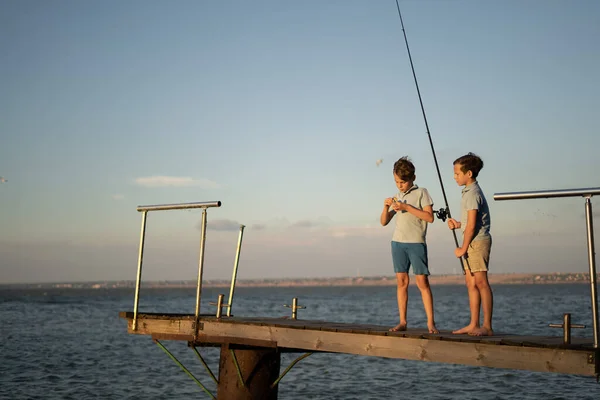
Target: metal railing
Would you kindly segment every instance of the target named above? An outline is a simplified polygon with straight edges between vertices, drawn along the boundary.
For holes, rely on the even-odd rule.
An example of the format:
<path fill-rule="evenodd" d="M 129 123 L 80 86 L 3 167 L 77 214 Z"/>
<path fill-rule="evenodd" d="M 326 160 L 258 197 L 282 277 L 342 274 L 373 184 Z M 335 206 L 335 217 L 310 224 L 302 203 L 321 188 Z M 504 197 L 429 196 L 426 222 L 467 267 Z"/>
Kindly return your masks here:
<path fill-rule="evenodd" d="M 594 343 L 594 348 L 599 349 L 599 338 L 600 334 L 598 316 L 598 302 L 597 293 L 595 256 L 593 223 L 593 219 L 591 197 L 595 195 L 600 195 L 600 188 L 583 188 L 579 189 L 553 190 L 501 193 L 494 194 L 494 200 L 508 200 L 531 199 L 569 197 L 585 197 L 585 212 L 587 232 L 587 239 L 588 257 L 590 280 L 590 287 L 592 311 Z"/>
<path fill-rule="evenodd" d="M 207 218 L 207 209 L 213 207 L 221 207 L 221 201 L 214 201 L 212 202 L 202 202 L 158 205 L 138 206 L 137 211 L 142 212 L 142 219 L 140 239 L 138 259 L 138 266 L 136 280 L 136 284 L 134 300 L 134 313 L 132 325 L 133 332 L 137 329 L 137 318 L 139 302 L 139 297 L 143 258 L 147 213 L 151 211 L 176 210 L 193 209 L 202 208 L 202 219 L 200 243 L 197 286 L 195 316 L 195 320 L 197 323 L 200 311 L 200 301 L 201 297 L 204 256 Z"/>

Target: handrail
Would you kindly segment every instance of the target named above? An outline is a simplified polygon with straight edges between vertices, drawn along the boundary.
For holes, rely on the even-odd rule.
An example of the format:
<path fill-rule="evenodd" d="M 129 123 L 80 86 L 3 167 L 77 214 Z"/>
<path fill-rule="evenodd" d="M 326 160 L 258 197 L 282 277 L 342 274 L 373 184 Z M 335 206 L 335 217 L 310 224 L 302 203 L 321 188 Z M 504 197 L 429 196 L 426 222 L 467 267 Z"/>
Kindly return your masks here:
<path fill-rule="evenodd" d="M 140 212 L 145 211 L 152 211 L 171 210 L 203 208 L 217 207 L 221 207 L 221 201 L 214 201 L 212 202 L 200 202 L 188 203 L 170 204 L 154 205 L 138 206 L 136 210 Z"/>
<path fill-rule="evenodd" d="M 594 195 L 600 195 L 600 188 L 582 188 L 580 189 L 548 190 L 536 191 L 516 192 L 498 193 L 494 194 L 494 200 L 508 200 L 529 199 L 546 198 L 569 197 L 590 197 Z"/>
<path fill-rule="evenodd" d="M 594 239 L 593 218 L 591 199 L 592 195 L 600 195 L 600 188 L 580 188 L 578 189 L 550 190 L 538 191 L 520 192 L 498 193 L 494 194 L 494 200 L 508 200 L 531 199 L 547 198 L 570 197 L 585 197 L 585 212 L 587 232 L 587 239 L 588 257 L 590 280 L 590 288 L 592 311 L 594 346 L 595 350 L 600 348 L 599 342 L 600 332 L 598 312 L 598 302 L 597 293 Z"/>

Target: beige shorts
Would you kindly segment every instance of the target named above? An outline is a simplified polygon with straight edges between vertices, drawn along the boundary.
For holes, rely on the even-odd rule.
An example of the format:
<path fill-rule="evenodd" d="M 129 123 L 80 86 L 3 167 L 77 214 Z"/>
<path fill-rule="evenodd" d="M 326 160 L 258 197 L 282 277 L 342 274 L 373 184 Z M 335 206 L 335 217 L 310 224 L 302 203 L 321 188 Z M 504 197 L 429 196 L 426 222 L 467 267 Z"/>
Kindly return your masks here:
<path fill-rule="evenodd" d="M 480 240 L 471 242 L 468 248 L 466 256 L 467 260 L 463 260 L 463 265 L 465 270 L 469 270 L 473 273 L 478 272 L 487 272 L 489 268 L 489 261 L 492 243 L 491 239 L 487 240 Z"/>

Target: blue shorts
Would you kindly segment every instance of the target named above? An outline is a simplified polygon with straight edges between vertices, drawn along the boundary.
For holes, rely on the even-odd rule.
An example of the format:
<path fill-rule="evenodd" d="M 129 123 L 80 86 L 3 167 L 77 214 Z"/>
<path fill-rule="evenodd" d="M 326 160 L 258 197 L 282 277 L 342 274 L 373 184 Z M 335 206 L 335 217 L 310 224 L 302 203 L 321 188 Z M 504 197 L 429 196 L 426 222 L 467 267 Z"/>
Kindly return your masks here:
<path fill-rule="evenodd" d="M 395 273 L 408 273 L 411 265 L 413 266 L 414 275 L 430 275 L 428 267 L 427 247 L 425 243 L 403 243 L 392 241 L 391 246 L 394 269 Z"/>

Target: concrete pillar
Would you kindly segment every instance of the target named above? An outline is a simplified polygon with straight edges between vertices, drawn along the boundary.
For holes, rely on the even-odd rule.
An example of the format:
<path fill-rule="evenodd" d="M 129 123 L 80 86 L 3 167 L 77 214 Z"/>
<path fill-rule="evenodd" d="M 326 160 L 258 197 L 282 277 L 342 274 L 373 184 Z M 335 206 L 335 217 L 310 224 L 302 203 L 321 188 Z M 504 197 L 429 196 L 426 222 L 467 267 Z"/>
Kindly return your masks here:
<path fill-rule="evenodd" d="M 217 390 L 217 400 L 278 400 L 278 390 L 277 386 L 271 389 L 271 384 L 279 377 L 280 363 L 280 352 L 274 348 L 233 348 L 244 382 L 245 387 L 241 384 L 229 345 L 225 344 L 221 346 L 219 369 L 219 382 Z"/>

